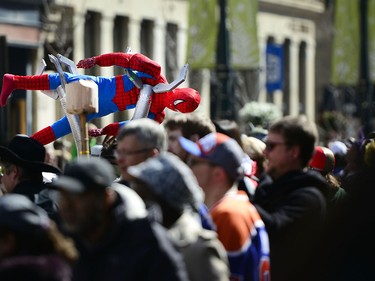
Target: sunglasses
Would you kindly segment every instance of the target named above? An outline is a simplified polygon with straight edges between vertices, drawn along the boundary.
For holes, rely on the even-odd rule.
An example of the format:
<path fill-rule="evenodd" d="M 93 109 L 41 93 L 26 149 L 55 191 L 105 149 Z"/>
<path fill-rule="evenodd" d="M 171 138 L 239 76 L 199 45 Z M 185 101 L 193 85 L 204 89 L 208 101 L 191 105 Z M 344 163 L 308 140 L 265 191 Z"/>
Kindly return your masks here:
<path fill-rule="evenodd" d="M 283 142 L 278 142 L 266 141 L 265 143 L 266 145 L 265 150 L 269 151 L 269 152 L 273 150 L 275 148 L 280 145 L 288 145 L 287 143 Z"/>
<path fill-rule="evenodd" d="M 142 149 L 130 151 L 120 150 L 114 150 L 114 155 L 116 159 L 128 157 L 132 155 L 140 154 L 148 152 L 154 149 L 155 148 L 144 148 Z"/>

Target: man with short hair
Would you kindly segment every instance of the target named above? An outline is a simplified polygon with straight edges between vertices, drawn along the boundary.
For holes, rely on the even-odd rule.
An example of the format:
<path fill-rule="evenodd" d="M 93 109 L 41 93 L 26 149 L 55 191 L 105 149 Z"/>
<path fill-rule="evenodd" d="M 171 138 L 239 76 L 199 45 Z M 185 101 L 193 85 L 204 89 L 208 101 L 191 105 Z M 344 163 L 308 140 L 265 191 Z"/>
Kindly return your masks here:
<path fill-rule="evenodd" d="M 53 187 L 60 191 L 60 213 L 63 222 L 62 226 L 74 240 L 80 255 L 78 260 L 73 269 L 73 280 L 85 281 L 102 280 L 187 280 L 185 268 L 180 254 L 175 250 L 167 236 L 165 229 L 157 223 L 150 221 L 147 217 L 147 211 L 141 198 L 132 190 L 113 182 L 114 172 L 113 167 L 105 160 L 97 158 L 86 159 L 82 158 L 70 163 L 65 167 L 64 174 L 51 183 Z"/>
<path fill-rule="evenodd" d="M 188 139 L 192 141 L 196 141 L 201 138 L 210 133 L 215 132 L 215 126 L 213 122 L 207 117 L 201 114 L 193 113 L 188 114 L 176 113 L 169 117 L 164 123 L 164 127 L 166 128 L 168 139 L 168 151 L 173 153 L 180 157 L 185 163 L 187 158 L 188 153 L 180 146 L 179 139 L 181 136 Z"/>
<path fill-rule="evenodd" d="M 329 188 L 323 177 L 316 172 L 306 169 L 313 155 L 318 136 L 316 125 L 304 116 L 285 116 L 270 126 L 264 153 L 267 160 L 265 176 L 261 180 L 254 197 L 253 202 L 264 222 L 270 239 L 271 266 L 271 275 L 273 280 L 320 280 L 314 276 L 318 269 L 311 257 L 316 257 L 316 251 L 320 246 L 319 241 L 324 228 L 326 212 L 326 201 L 324 195 Z"/>
<path fill-rule="evenodd" d="M 166 134 L 164 127 L 155 121 L 147 118 L 143 118 L 141 119 L 133 120 L 121 128 L 117 138 L 117 147 L 115 151 L 115 156 L 116 156 L 121 176 L 120 182 L 127 185 L 127 183 L 130 178 L 127 171 L 128 167 L 134 165 L 138 164 L 153 156 L 157 155 L 161 152 L 166 150 L 167 147 Z"/>
<path fill-rule="evenodd" d="M 236 141 L 228 136 L 220 133 L 211 133 L 202 138 L 195 143 L 182 137 L 180 139 L 180 143 L 183 148 L 191 154 L 189 161 L 190 166 L 205 194 L 205 203 L 209 209 L 209 212 L 215 224 L 219 239 L 226 249 L 229 261 L 232 280 L 267 280 L 269 277 L 269 260 L 268 237 L 263 223 L 258 213 L 254 207 L 249 201 L 245 192 L 237 189 L 238 182 L 242 175 L 242 170 L 241 165 L 244 152 Z"/>

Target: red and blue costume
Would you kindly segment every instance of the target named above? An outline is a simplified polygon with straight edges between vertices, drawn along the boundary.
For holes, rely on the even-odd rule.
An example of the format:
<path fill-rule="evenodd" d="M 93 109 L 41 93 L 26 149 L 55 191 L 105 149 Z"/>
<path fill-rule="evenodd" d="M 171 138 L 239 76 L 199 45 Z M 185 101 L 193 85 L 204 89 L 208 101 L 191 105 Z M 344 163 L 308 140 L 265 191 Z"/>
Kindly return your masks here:
<path fill-rule="evenodd" d="M 129 109 L 136 107 L 140 91 L 132 82 L 127 75 L 119 75 L 110 77 L 98 76 L 80 75 L 63 73 L 67 84 L 81 79 L 94 81 L 98 86 L 99 109 L 97 113 L 87 115 L 87 121 L 105 116 L 112 113 Z M 160 83 L 166 83 L 166 79 L 161 74 L 161 69 L 160 65 L 141 54 L 115 53 L 110 53 L 82 60 L 76 65 L 80 68 L 90 68 L 96 65 L 101 66 L 111 66 L 115 65 L 132 70 L 140 77 L 143 83 L 154 86 Z M 164 110 L 166 107 L 174 111 L 179 111 L 185 113 L 194 111 L 198 106 L 200 102 L 200 97 L 198 92 L 190 88 L 178 88 L 169 92 L 163 93 L 153 94 L 151 106 L 148 117 L 160 122 L 164 119 Z M 5 74 L 3 78 L 3 85 L 0 97 L 0 106 L 5 106 L 8 98 L 14 90 L 18 89 L 31 90 L 56 90 L 61 84 L 60 74 L 57 73 L 53 74 L 46 74 L 31 76 L 20 76 L 9 74 Z M 67 118 L 63 117 L 51 125 L 30 136 L 43 144 L 47 144 L 57 139 L 70 133 L 71 131 Z M 94 136 L 107 134 L 112 135 L 116 135 L 118 130 L 122 123 L 114 123 L 90 133 Z"/>

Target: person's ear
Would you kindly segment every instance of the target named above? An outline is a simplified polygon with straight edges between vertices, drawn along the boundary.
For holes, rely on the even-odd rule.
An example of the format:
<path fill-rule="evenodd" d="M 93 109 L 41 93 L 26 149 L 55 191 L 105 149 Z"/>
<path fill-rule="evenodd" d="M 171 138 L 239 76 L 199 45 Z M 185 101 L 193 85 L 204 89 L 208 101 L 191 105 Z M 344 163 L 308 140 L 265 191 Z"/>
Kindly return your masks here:
<path fill-rule="evenodd" d="M 21 172 L 20 168 L 18 166 L 14 165 L 12 165 L 10 169 L 11 169 L 10 173 L 11 177 L 16 178 L 18 178 L 20 176 Z"/>
<path fill-rule="evenodd" d="M 295 160 L 299 158 L 300 156 L 300 147 L 296 145 L 295 145 L 291 147 L 291 154 L 293 159 Z"/>
<path fill-rule="evenodd" d="M 213 169 L 213 176 L 214 176 L 216 180 L 221 181 L 222 181 L 226 180 L 227 176 L 226 172 L 225 171 L 222 167 L 218 166 L 214 166 Z"/>

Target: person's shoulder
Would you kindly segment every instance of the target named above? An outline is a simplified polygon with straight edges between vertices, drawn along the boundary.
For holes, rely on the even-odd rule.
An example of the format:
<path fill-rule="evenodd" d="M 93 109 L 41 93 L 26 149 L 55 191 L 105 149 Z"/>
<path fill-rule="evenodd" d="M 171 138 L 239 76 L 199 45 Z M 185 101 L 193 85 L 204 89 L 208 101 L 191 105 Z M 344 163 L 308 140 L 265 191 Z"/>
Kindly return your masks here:
<path fill-rule="evenodd" d="M 146 207 L 143 201 L 135 191 L 128 187 L 124 185 L 117 183 L 113 183 L 111 189 L 114 190 L 118 197 L 117 200 L 118 201 L 117 206 L 117 213 L 122 212 L 125 216 L 127 220 L 143 219 L 147 217 L 147 212 Z"/>
<path fill-rule="evenodd" d="M 211 215 L 216 224 L 220 222 L 232 225 L 233 227 L 237 227 L 241 228 L 242 224 L 246 224 L 250 229 L 255 225 L 257 221 L 261 221 L 261 218 L 258 212 L 254 206 L 249 200 L 245 192 L 241 191 L 237 192 L 227 196 L 220 201 L 215 207 L 210 210 Z"/>

